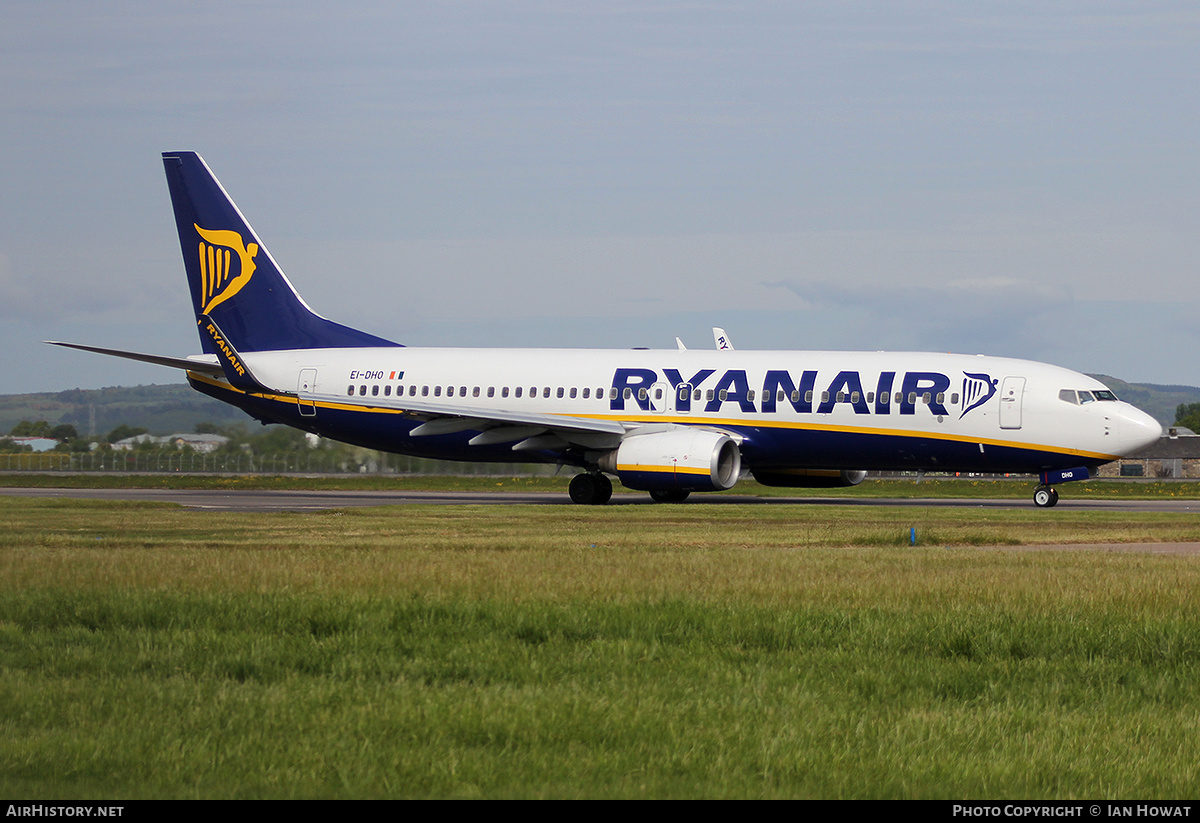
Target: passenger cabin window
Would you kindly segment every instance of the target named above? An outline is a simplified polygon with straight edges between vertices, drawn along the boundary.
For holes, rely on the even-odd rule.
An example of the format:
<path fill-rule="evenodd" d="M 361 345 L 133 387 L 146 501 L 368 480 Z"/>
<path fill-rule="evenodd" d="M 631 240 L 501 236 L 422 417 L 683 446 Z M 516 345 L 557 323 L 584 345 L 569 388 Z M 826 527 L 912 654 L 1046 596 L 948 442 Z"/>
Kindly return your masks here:
<path fill-rule="evenodd" d="M 514 396 L 521 399 L 522 395 L 523 388 L 519 386 L 514 389 Z"/>
<path fill-rule="evenodd" d="M 355 386 L 351 385 L 348 388 L 348 395 L 353 396 L 355 393 L 354 387 Z"/>
<path fill-rule="evenodd" d="M 582 399 L 589 399 L 590 395 L 590 387 L 584 387 L 582 390 Z"/>
<path fill-rule="evenodd" d="M 371 387 L 372 391 L 371 389 L 372 396 L 378 396 L 379 392 L 379 386 L 376 384 Z"/>

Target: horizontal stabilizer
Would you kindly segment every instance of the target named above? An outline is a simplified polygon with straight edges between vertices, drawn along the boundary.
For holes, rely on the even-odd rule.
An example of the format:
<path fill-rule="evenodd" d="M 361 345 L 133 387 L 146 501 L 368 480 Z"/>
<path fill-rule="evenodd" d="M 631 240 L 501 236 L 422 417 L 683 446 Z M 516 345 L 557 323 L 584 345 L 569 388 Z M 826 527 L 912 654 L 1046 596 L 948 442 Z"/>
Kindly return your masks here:
<path fill-rule="evenodd" d="M 127 359 L 218 376 L 225 374 L 215 355 L 198 355 L 187 358 L 182 358 L 149 354 L 56 341 L 42 341 L 48 344 L 124 358 Z"/>

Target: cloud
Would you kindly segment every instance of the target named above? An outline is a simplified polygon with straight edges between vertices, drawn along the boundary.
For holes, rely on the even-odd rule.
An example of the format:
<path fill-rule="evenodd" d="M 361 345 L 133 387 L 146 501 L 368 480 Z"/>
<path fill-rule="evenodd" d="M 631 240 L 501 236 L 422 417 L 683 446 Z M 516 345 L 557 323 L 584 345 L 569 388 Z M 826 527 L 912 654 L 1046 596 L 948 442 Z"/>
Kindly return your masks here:
<path fill-rule="evenodd" d="M 1026 355 L 1045 348 L 1060 329 L 1056 319 L 1073 315 L 1076 304 L 1068 286 L 998 277 L 985 279 L 949 281 L 940 286 L 881 285 L 859 288 L 823 283 L 777 282 L 772 284 L 801 296 L 807 303 L 809 315 L 821 315 L 836 324 L 855 330 L 875 348 L 910 348 L 916 350 L 952 350 L 972 352 Z"/>

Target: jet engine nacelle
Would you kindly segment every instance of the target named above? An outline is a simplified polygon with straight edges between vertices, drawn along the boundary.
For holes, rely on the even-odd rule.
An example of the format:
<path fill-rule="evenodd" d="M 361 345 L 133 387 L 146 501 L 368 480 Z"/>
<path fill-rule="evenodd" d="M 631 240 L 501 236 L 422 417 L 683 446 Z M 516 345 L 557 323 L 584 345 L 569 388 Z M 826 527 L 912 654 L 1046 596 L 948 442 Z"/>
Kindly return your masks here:
<path fill-rule="evenodd" d="M 690 491 L 709 491 L 729 489 L 738 481 L 741 470 L 741 455 L 735 442 L 728 435 L 700 429 L 682 428 L 663 432 L 632 436 L 623 441 L 619 448 L 604 455 L 599 462 L 600 469 L 617 475 L 623 485 L 632 489 L 647 491 L 671 490 Z"/>
<path fill-rule="evenodd" d="M 772 472 L 768 471 L 753 471 L 754 478 L 761 484 L 766 486 L 800 488 L 828 488 L 856 486 L 866 478 L 866 470 L 833 470 L 797 469 Z"/>

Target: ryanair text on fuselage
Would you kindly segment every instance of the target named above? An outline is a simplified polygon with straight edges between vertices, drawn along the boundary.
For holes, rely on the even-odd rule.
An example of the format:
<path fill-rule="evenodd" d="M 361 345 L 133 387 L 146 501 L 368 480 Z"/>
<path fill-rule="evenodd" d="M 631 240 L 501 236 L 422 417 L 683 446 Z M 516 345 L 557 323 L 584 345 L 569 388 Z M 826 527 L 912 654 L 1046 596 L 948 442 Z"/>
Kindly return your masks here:
<path fill-rule="evenodd" d="M 865 390 L 863 377 L 858 371 L 842 370 L 831 379 L 822 377 L 817 370 L 767 370 L 762 380 L 760 394 L 751 388 L 751 378 L 745 369 L 728 369 L 713 381 L 717 370 L 704 368 L 688 377 L 677 369 L 665 368 L 660 372 L 646 368 L 616 368 L 611 386 L 609 407 L 613 411 L 625 411 L 631 402 L 644 411 L 652 411 L 652 386 L 669 382 L 676 412 L 720 413 L 724 404 L 735 403 L 741 412 L 771 414 L 789 407 L 799 414 L 829 414 L 839 403 L 848 404 L 856 414 L 916 414 L 917 405 L 925 405 L 933 415 L 949 416 L 945 401 L 957 406 L 959 399 L 957 391 L 947 396 L 953 382 L 950 376 L 934 371 L 884 371 L 868 377 Z M 988 375 L 963 372 L 962 396 L 974 398 L 959 417 L 984 404 L 995 394 L 998 381 Z"/>

